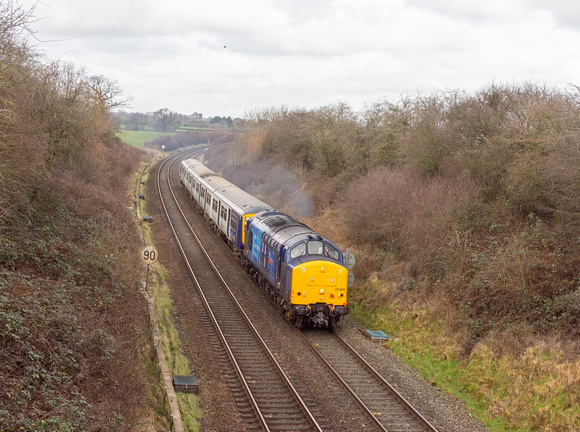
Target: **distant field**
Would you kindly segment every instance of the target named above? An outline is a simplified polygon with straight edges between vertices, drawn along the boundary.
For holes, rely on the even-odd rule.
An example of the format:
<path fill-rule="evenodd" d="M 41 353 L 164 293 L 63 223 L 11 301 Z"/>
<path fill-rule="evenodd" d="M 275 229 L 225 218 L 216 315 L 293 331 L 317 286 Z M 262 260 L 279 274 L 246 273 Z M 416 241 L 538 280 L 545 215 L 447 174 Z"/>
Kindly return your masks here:
<path fill-rule="evenodd" d="M 124 141 L 129 144 L 136 147 L 140 147 L 144 146 L 146 142 L 150 141 L 163 135 L 174 135 L 177 133 L 165 133 L 154 131 L 133 131 L 123 130 L 117 132 L 119 137 Z"/>
<path fill-rule="evenodd" d="M 181 126 L 176 130 L 179 131 L 196 130 L 212 130 L 207 128 L 202 127 L 190 126 Z"/>

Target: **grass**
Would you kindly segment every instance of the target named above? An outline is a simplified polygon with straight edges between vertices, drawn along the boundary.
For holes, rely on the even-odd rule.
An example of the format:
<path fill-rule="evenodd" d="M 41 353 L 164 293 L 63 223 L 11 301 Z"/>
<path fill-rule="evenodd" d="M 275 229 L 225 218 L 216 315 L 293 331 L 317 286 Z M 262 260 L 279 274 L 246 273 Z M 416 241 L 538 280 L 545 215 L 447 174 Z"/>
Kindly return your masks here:
<path fill-rule="evenodd" d="M 538 340 L 534 346 L 527 347 L 517 355 L 498 355 L 493 347 L 499 341 L 485 340 L 478 343 L 468 357 L 462 354 L 461 341 L 453 337 L 446 327 L 444 315 L 425 308 L 406 307 L 396 302 L 383 302 L 383 306 L 375 306 L 373 298 L 385 288 L 377 279 L 360 285 L 350 291 L 351 313 L 370 328 L 385 331 L 392 339 L 384 345 L 419 372 L 430 382 L 463 401 L 474 416 L 482 421 L 493 431 L 571 431 L 580 430 L 580 361 L 565 355 L 566 350 L 555 342 Z"/>
<path fill-rule="evenodd" d="M 149 291 L 155 303 L 156 308 L 159 332 L 168 366 L 173 375 L 191 375 L 189 364 L 181 349 L 181 345 L 178 333 L 173 323 L 171 316 L 173 305 L 170 295 L 170 289 L 166 282 L 167 272 L 165 268 L 158 262 L 151 266 L 149 278 Z M 199 431 L 201 426 L 200 422 L 202 414 L 199 405 L 199 397 L 194 394 L 188 393 L 177 393 L 177 397 L 184 426 L 188 431 Z"/>
<path fill-rule="evenodd" d="M 207 131 L 212 130 L 207 128 L 183 126 L 178 128 L 176 132 L 163 132 L 144 130 L 146 131 L 141 131 L 121 130 L 117 131 L 118 136 L 125 142 L 135 147 L 143 147 L 146 143 L 155 139 L 161 136 L 173 136 L 178 134 L 178 133 L 190 131 Z"/>
<path fill-rule="evenodd" d="M 149 141 L 151 141 L 161 136 L 168 135 L 174 135 L 177 133 L 166 133 L 154 131 L 134 131 L 122 130 L 117 132 L 119 137 L 125 142 L 135 147 L 142 147 Z"/>
<path fill-rule="evenodd" d="M 166 282 L 167 271 L 159 261 L 150 266 L 148 285 L 148 290 L 155 303 L 159 332 L 168 366 L 173 375 L 191 375 L 188 361 L 182 351 L 178 332 L 173 323 L 171 314 L 173 303 L 170 297 L 170 288 Z M 189 431 L 199 431 L 201 426 L 201 410 L 199 406 L 199 397 L 194 394 L 176 393 L 184 427 Z M 142 227 L 146 244 L 154 244 L 150 227 L 143 222 Z M 139 200 L 142 215 L 146 215 L 143 200 Z M 148 170 L 145 171 L 141 180 L 146 183 L 148 176 Z M 141 192 L 146 194 L 145 186 L 141 185 Z"/>
<path fill-rule="evenodd" d="M 211 129 L 206 127 L 188 126 L 180 126 L 177 130 L 178 132 L 194 130 L 200 130 L 204 131 L 213 130 Z"/>

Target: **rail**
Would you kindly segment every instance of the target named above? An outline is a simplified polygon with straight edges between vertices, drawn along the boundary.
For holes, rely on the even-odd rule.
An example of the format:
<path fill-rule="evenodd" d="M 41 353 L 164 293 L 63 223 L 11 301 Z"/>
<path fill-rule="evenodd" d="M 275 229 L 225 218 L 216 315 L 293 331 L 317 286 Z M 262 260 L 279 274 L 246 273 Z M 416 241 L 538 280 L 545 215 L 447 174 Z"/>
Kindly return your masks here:
<path fill-rule="evenodd" d="M 207 312 L 228 355 L 238 377 L 258 419 L 262 429 L 270 431 L 269 421 L 271 422 L 272 413 L 270 412 L 267 417 L 262 413 L 263 408 L 259 405 L 268 405 L 272 398 L 267 398 L 264 403 L 264 394 L 260 395 L 261 403 L 254 394 L 255 391 L 264 391 L 263 387 L 258 389 L 257 384 L 250 385 L 227 337 L 218 318 L 213 310 L 216 306 L 215 300 L 213 307 L 191 265 L 186 252 L 175 227 L 166 204 L 162 198 L 162 207 L 187 269 L 205 306 Z M 181 215 L 181 223 L 184 223 L 195 240 L 199 249 L 213 272 L 228 295 L 230 300 L 237 310 L 240 316 L 260 347 L 263 353 L 264 352 L 289 391 L 310 425 L 317 431 L 322 430 L 279 364 L 233 294 L 230 288 L 220 273 L 189 223 L 182 209 L 178 203 L 171 185 L 171 170 L 178 158 L 174 158 L 166 170 L 167 174 L 167 187 L 173 199 L 172 204 Z M 157 189 L 160 197 L 163 196 L 161 182 L 162 170 L 169 161 L 169 159 L 163 163 L 158 172 L 157 179 Z"/>

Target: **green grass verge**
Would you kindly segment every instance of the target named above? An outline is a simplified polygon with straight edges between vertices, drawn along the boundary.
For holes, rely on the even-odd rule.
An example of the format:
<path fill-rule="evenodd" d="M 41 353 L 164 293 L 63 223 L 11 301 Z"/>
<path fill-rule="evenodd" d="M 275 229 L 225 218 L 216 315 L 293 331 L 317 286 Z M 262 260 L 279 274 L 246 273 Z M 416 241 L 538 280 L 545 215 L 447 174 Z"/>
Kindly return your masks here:
<path fill-rule="evenodd" d="M 173 375 L 192 375 L 189 364 L 181 349 L 181 344 L 177 330 L 174 325 L 171 317 L 173 305 L 170 295 L 170 290 L 166 282 L 167 271 L 161 264 L 157 263 L 152 266 L 152 275 L 150 275 L 150 281 L 155 278 L 162 283 L 153 283 L 150 290 L 156 306 L 159 332 L 169 369 Z M 187 431 L 196 432 L 200 430 L 202 413 L 199 407 L 199 397 L 194 394 L 188 393 L 177 393 L 178 404 L 180 409 L 183 424 Z"/>
<path fill-rule="evenodd" d="M 175 132 L 171 133 L 166 133 L 154 131 L 133 131 L 123 130 L 117 132 L 118 136 L 125 142 L 135 147 L 143 147 L 147 141 L 151 141 L 161 136 L 167 135 L 171 136 L 176 134 Z"/>
<path fill-rule="evenodd" d="M 189 364 L 182 351 L 179 336 L 172 319 L 172 313 L 173 303 L 170 297 L 170 288 L 166 281 L 168 271 L 158 262 L 150 266 L 148 281 L 148 290 L 155 303 L 160 337 L 168 366 L 173 375 L 191 375 Z M 199 404 L 199 397 L 194 394 L 186 393 L 177 393 L 177 399 L 185 429 L 190 432 L 196 432 L 200 430 L 202 413 Z M 149 224 L 143 223 L 142 228 L 146 244 L 154 244 Z M 141 215 L 146 215 L 145 204 L 142 200 L 139 200 Z M 148 170 L 146 170 L 142 178 L 143 183 L 148 179 Z M 141 185 L 141 192 L 146 193 L 145 186 Z"/>
<path fill-rule="evenodd" d="M 182 126 L 177 129 L 178 132 L 185 131 L 192 131 L 190 130 L 197 131 L 204 131 L 213 130 L 205 127 L 189 126 Z"/>
<path fill-rule="evenodd" d="M 446 329 L 445 316 L 423 309 L 409 309 L 394 302 L 384 305 L 377 306 L 374 300 L 381 288 L 371 283 L 350 290 L 349 306 L 352 315 L 363 322 L 367 328 L 383 331 L 392 337 L 385 345 L 404 361 L 419 371 L 428 381 L 464 402 L 474 417 L 479 419 L 493 432 L 514 431 L 565 431 L 580 430 L 579 383 L 578 362 L 567 358 L 558 346 L 540 343 L 536 346 L 528 348 L 517 357 L 495 355 L 491 345 L 485 341 L 478 343 L 468 357 L 464 356 L 459 339 Z"/>

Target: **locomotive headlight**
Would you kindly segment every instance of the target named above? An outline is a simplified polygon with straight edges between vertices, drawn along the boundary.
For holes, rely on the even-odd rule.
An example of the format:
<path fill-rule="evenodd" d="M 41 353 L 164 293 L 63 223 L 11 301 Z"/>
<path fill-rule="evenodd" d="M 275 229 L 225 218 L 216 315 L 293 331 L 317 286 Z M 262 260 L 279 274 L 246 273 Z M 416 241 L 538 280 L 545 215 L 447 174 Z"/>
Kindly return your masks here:
<path fill-rule="evenodd" d="M 320 294 L 323 294 L 324 293 L 324 289 L 320 289 Z"/>

